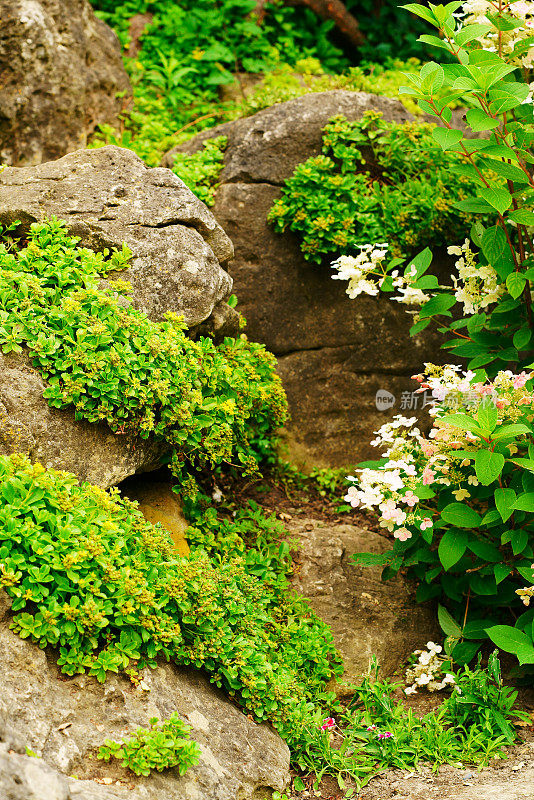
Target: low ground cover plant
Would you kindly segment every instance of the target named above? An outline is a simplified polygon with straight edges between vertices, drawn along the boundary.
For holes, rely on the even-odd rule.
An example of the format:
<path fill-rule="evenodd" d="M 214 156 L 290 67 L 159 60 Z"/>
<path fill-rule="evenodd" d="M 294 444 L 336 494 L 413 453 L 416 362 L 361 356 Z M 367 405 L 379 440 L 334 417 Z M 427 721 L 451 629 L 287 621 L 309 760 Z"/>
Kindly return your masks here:
<path fill-rule="evenodd" d="M 322 716 L 317 702 L 330 676 L 340 674 L 341 666 L 328 627 L 311 613 L 305 601 L 292 595 L 277 570 L 263 579 L 249 572 L 245 555 L 211 558 L 205 548 L 195 547 L 188 559 L 179 557 L 167 532 L 147 522 L 134 504 L 120 497 L 117 489 L 107 492 L 89 484 L 79 485 L 75 476 L 34 465 L 23 454 L 0 458 L 0 584 L 12 598 L 13 630 L 43 647 L 52 646 L 58 651 L 58 666 L 67 675 L 86 672 L 104 682 L 108 673 L 154 666 L 158 657 L 205 670 L 212 681 L 236 698 L 258 720 L 269 719 L 297 752 L 301 747 L 308 723 Z"/>
<path fill-rule="evenodd" d="M 275 372 L 275 359 L 261 346 L 242 339 L 226 339 L 217 347 L 207 337 L 195 342 L 188 337 L 182 319 L 169 312 L 163 322 L 152 322 L 144 313 L 122 306 L 121 297 L 128 293 L 128 285 L 120 279 L 120 272 L 128 263 L 129 251 L 100 254 L 78 246 L 78 239 L 69 235 L 63 222 L 51 219 L 22 232 L 15 223 L 0 244 L 0 347 L 4 353 L 27 351 L 48 384 L 44 395 L 50 406 L 61 408 L 73 405 L 76 418 L 92 422 L 105 421 L 116 434 L 132 431 L 145 438 L 151 434 L 166 440 L 172 449 L 171 467 L 183 494 L 194 490 L 192 471 L 228 462 L 238 466 L 244 473 L 256 470 L 261 459 L 274 450 L 275 432 L 286 416 L 286 402 L 281 383 Z M 102 274 L 112 279 L 107 289 L 99 285 Z"/>
<path fill-rule="evenodd" d="M 432 135 L 433 126 L 417 123 L 387 123 L 378 112 L 367 111 L 359 121 L 349 121 L 341 116 L 333 118 L 324 128 L 322 155 L 312 157 L 298 166 L 284 185 L 281 198 L 275 202 L 268 217 L 278 234 L 288 230 L 297 234 L 304 257 L 320 264 L 325 258 L 353 253 L 358 247 L 373 242 L 388 242 L 390 256 L 405 255 L 429 243 L 444 244 L 469 232 L 469 213 L 457 207 L 457 203 L 475 197 L 476 188 L 464 169 L 465 156 L 445 154 Z"/>
<path fill-rule="evenodd" d="M 441 368 L 428 363 L 417 378 L 420 393 L 427 398 L 433 420 L 431 431 L 423 434 L 414 418 L 398 417 L 378 430 L 375 444 L 383 449 L 383 459 L 360 470 L 345 498 L 355 506 L 378 509 L 382 525 L 392 532 L 395 545 L 384 557 L 386 579 L 402 568 L 418 580 L 418 599 L 440 598 L 440 622 L 446 635 L 446 650 L 459 664 L 469 662 L 486 639 L 518 657 L 520 665 L 534 665 L 533 609 L 524 610 L 533 595 L 534 416 L 531 282 L 534 276 L 534 214 L 532 69 L 534 54 L 534 3 L 464 3 L 454 2 L 444 6 L 406 6 L 438 28 L 440 37 L 423 37 L 456 57 L 457 64 L 427 63 L 403 90 L 417 99 L 422 109 L 440 119 L 444 127 L 434 129 L 431 136 L 443 150 L 465 161 L 455 169 L 472 180 L 477 196 L 456 202 L 457 210 L 488 217 L 485 222 L 475 221 L 465 242 L 449 244 L 449 252 L 458 257 L 451 284 L 444 285 L 428 271 L 432 261 L 430 249 L 422 252 L 400 271 L 401 260 L 388 261 L 388 247 L 369 243 L 357 256 L 342 257 L 335 262 L 336 277 L 348 281 L 348 295 L 397 291 L 395 300 L 415 306 L 413 334 L 436 322 L 448 340 L 444 345 L 454 357 L 467 360 L 467 369 L 455 363 Z M 463 131 L 453 129 L 447 100 L 437 100 L 437 93 L 445 91 L 450 99 L 466 98 L 472 106 L 465 118 L 472 131 L 487 133 L 487 139 L 467 140 Z M 382 557 L 360 554 L 360 563 L 378 563 Z"/>
<path fill-rule="evenodd" d="M 183 153 L 176 153 L 172 169 L 193 192 L 196 196 L 208 206 L 212 206 L 215 201 L 215 194 L 219 185 L 218 180 L 224 164 L 224 154 L 227 144 L 227 138 L 223 136 L 207 140 L 199 151 L 191 154 Z"/>
<path fill-rule="evenodd" d="M 121 742 L 107 739 L 98 752 L 98 757 L 108 762 L 111 758 L 122 759 L 122 766 L 128 768 L 138 776 L 147 776 L 154 770 L 159 772 L 171 768 L 177 768 L 180 775 L 184 774 L 188 768 L 197 764 L 201 753 L 199 745 L 189 737 L 190 728 L 174 713 L 168 720 L 159 721 L 156 717 L 150 719 L 150 729 L 138 728 L 133 736 Z"/>

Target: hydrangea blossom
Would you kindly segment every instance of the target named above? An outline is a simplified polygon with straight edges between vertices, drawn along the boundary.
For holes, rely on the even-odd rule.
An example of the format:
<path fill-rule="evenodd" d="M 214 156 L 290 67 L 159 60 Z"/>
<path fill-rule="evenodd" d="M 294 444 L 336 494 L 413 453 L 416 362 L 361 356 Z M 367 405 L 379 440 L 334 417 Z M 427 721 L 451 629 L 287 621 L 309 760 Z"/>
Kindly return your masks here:
<path fill-rule="evenodd" d="M 458 278 L 454 275 L 451 276 L 455 289 L 455 296 L 458 302 L 464 303 L 464 314 L 472 315 L 494 303 L 505 293 L 506 289 L 505 285 L 499 283 L 499 279 L 494 269 L 489 265 L 481 265 L 477 263 L 475 255 L 471 249 L 469 239 L 465 239 L 464 245 L 448 247 L 448 254 L 461 256 L 455 265 L 458 271 Z"/>
<path fill-rule="evenodd" d="M 534 0 L 516 0 L 516 2 L 508 2 L 502 2 L 502 11 L 522 23 L 519 27 L 506 31 L 499 32 L 495 30 L 489 31 L 485 35 L 477 37 L 482 49 L 492 52 L 498 52 L 500 47 L 502 53 L 506 55 L 513 53 L 514 49 L 534 34 Z M 466 23 L 487 24 L 491 21 L 488 17 L 495 14 L 496 8 L 495 4 L 489 0 L 467 0 L 463 4 L 461 16 Z M 531 47 L 514 58 L 514 63 L 527 69 L 531 69 L 534 65 L 534 48 Z"/>
<path fill-rule="evenodd" d="M 338 273 L 331 276 L 334 280 L 348 280 L 346 292 L 352 300 L 362 294 L 377 296 L 388 273 L 387 268 L 384 263 L 388 250 L 388 243 L 373 244 L 359 245 L 360 253 L 356 256 L 342 256 L 330 264 Z M 391 272 L 393 287 L 399 292 L 399 296 L 392 298 L 400 303 L 407 305 L 420 305 L 429 300 L 430 296 L 412 286 L 417 274 L 416 268 L 411 266 L 402 277 L 397 271 Z"/>
<path fill-rule="evenodd" d="M 355 507 L 378 511 L 380 526 L 391 532 L 397 540 L 404 542 L 417 535 L 425 537 L 433 526 L 435 510 L 428 502 L 428 486 L 432 492 L 441 485 L 451 486 L 456 498 L 460 502 L 470 497 L 470 488 L 479 484 L 472 467 L 475 452 L 485 444 L 473 434 L 455 427 L 446 417 L 451 411 L 463 408 L 476 409 L 480 404 L 491 402 L 497 407 L 500 423 L 517 422 L 524 412 L 524 405 L 534 407 L 534 394 L 525 386 L 531 375 L 525 372 L 515 374 L 509 370 L 500 371 L 492 383 L 480 383 L 472 371 L 462 372 L 460 367 L 452 365 L 444 367 L 426 364 L 426 374 L 413 376 L 420 385 L 419 391 L 424 391 L 431 396 L 430 414 L 434 417 L 433 427 L 426 437 L 422 435 L 415 417 L 409 418 L 399 415 L 378 430 L 372 444 L 382 449 L 384 458 L 382 464 L 376 468 L 364 467 L 347 478 L 354 484 L 346 491 L 345 500 Z M 521 590 L 523 602 L 530 598 L 528 590 Z M 512 455 L 514 446 L 513 442 L 509 447 Z"/>
<path fill-rule="evenodd" d="M 415 694 L 421 687 L 430 692 L 440 691 L 455 684 L 455 677 L 450 673 L 443 674 L 443 670 L 447 660 L 441 655 L 442 647 L 431 641 L 426 644 L 426 650 L 417 650 L 413 652 L 412 661 L 406 672 L 406 680 L 407 686 L 404 691 L 406 695 Z"/>

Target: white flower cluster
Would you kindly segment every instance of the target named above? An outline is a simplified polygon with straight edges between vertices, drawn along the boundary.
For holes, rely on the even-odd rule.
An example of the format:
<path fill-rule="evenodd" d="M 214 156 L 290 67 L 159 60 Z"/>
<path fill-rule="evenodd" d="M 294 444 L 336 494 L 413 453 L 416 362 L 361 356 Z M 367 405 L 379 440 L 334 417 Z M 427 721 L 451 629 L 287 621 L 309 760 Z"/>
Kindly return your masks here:
<path fill-rule="evenodd" d="M 416 305 L 421 306 L 431 298 L 420 289 L 413 287 L 411 284 L 415 279 L 417 275 L 417 269 L 413 264 L 406 272 L 404 276 L 400 276 L 397 271 L 392 272 L 393 285 L 399 292 L 399 296 L 392 298 L 398 302 L 407 305 Z"/>
<path fill-rule="evenodd" d="M 518 0 L 514 2 L 502 2 L 502 10 L 508 15 L 514 17 L 523 23 L 520 27 L 507 31 L 501 31 L 500 41 L 501 51 L 504 55 L 512 53 L 517 45 L 519 45 L 534 33 L 534 0 Z M 488 15 L 495 15 L 496 5 L 488 0 L 467 0 L 463 4 L 463 16 L 466 23 L 486 24 L 490 22 Z M 483 49 L 492 52 L 499 52 L 499 32 L 495 30 L 477 38 Z M 529 69 L 534 66 L 534 48 L 531 47 L 513 60 L 519 66 Z"/>
<path fill-rule="evenodd" d="M 360 507 L 369 510 L 380 504 L 393 493 L 403 489 L 405 484 L 404 477 L 416 475 L 416 469 L 413 463 L 413 443 L 409 440 L 418 441 L 420 436 L 420 430 L 415 426 L 417 422 L 417 417 L 408 418 L 398 414 L 391 422 L 385 424 L 375 433 L 377 438 L 370 443 L 374 446 L 386 447 L 384 454 L 389 460 L 378 470 L 370 468 L 357 470 L 358 476 L 347 475 L 347 479 L 358 483 L 358 487 L 350 486 L 344 499 L 354 507 Z"/>
<path fill-rule="evenodd" d="M 349 282 L 346 292 L 350 298 L 354 299 L 363 293 L 375 297 L 379 292 L 383 281 L 387 275 L 387 269 L 384 264 L 384 260 L 387 254 L 388 243 L 359 245 L 360 251 L 359 256 L 341 256 L 330 265 L 338 272 L 331 277 L 337 280 L 345 280 Z M 393 285 L 399 292 L 399 296 L 392 298 L 398 302 L 407 305 L 421 305 L 430 299 L 428 295 L 412 286 L 417 274 L 417 268 L 411 267 L 404 276 L 400 276 L 398 271 L 392 272 Z"/>
<path fill-rule="evenodd" d="M 376 433 L 378 437 L 371 443 L 375 446 L 386 447 L 384 454 L 388 460 L 378 469 L 366 468 L 358 470 L 358 476 L 347 476 L 347 479 L 358 483 L 348 489 L 344 499 L 354 507 L 359 507 L 370 510 L 377 506 L 380 512 L 380 526 L 394 532 L 394 537 L 404 542 L 412 536 L 411 532 L 403 523 L 413 524 L 416 520 L 413 510 L 420 500 L 410 487 L 417 480 L 418 470 L 416 460 L 422 439 L 416 417 L 408 418 L 398 414 L 392 422 L 384 424 Z M 432 526 L 432 519 L 426 516 L 417 520 L 421 530 Z"/>
<path fill-rule="evenodd" d="M 412 657 L 418 657 L 408 668 L 406 672 L 406 678 L 407 688 L 404 690 L 406 695 L 416 694 L 418 689 L 423 688 L 430 692 L 436 692 L 455 684 L 455 677 L 450 673 L 446 673 L 443 677 L 443 666 L 446 659 L 440 655 L 442 651 L 442 647 L 431 641 L 426 644 L 426 650 L 415 650 Z"/>
<path fill-rule="evenodd" d="M 346 292 L 352 300 L 363 293 L 373 296 L 377 295 L 380 289 L 380 284 L 385 275 L 383 264 L 384 259 L 387 253 L 388 243 L 370 245 L 360 245 L 360 253 L 357 257 L 349 256 L 342 256 L 332 263 L 332 268 L 336 269 L 338 274 L 332 275 L 333 279 L 349 281 Z"/>
<path fill-rule="evenodd" d="M 470 248 L 470 243 L 467 238 L 462 246 L 448 246 L 448 253 L 452 255 L 460 255 L 459 259 L 455 265 L 458 270 L 458 279 L 455 275 L 451 276 L 455 289 L 455 296 L 458 302 L 464 303 L 464 314 L 474 314 L 494 303 L 505 293 L 505 286 L 499 283 L 497 272 L 489 265 L 479 265 L 476 261 L 475 255 Z"/>

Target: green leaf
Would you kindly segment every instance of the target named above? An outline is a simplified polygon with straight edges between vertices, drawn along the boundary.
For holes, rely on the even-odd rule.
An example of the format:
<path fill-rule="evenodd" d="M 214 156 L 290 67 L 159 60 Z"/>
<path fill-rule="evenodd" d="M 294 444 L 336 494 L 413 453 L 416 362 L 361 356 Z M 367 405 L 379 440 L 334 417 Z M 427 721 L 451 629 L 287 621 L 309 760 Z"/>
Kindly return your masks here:
<path fill-rule="evenodd" d="M 519 495 L 514 503 L 514 509 L 524 511 L 530 512 L 534 512 L 534 492 L 530 492 L 528 493 L 524 493 Z"/>
<path fill-rule="evenodd" d="M 507 216 L 518 224 L 532 226 L 534 225 L 534 212 L 524 209 L 518 209 L 510 212 Z"/>
<path fill-rule="evenodd" d="M 519 529 L 511 531 L 510 541 L 514 555 L 518 555 L 522 553 L 525 549 L 528 543 L 529 537 L 527 531 L 522 529 Z"/>
<path fill-rule="evenodd" d="M 440 541 L 438 548 L 438 556 L 445 570 L 449 569 L 461 559 L 464 554 L 467 547 L 468 536 L 464 531 L 452 529 L 446 531 Z"/>
<path fill-rule="evenodd" d="M 499 226 L 494 226 L 485 230 L 482 236 L 481 244 L 482 250 L 489 264 L 492 264 L 497 261 L 504 251 L 507 246 L 506 236 L 504 230 Z"/>
<path fill-rule="evenodd" d="M 521 664 L 528 663 L 534 663 L 534 648 L 530 639 L 525 633 L 511 626 L 505 625 L 497 625 L 487 629 L 486 632 L 493 643 L 503 651 L 516 655 L 519 659 Z"/>
<path fill-rule="evenodd" d="M 481 526 L 482 519 L 479 514 L 467 505 L 460 503 L 451 503 L 445 507 L 441 513 L 441 518 L 446 522 L 461 528 L 470 529 Z M 458 535 L 460 532 L 456 532 Z"/>
<path fill-rule="evenodd" d="M 475 457 L 475 469 L 476 475 L 482 485 L 487 486 L 497 479 L 501 473 L 505 463 L 505 459 L 503 455 L 499 453 L 495 453 L 488 450 L 478 450 Z"/>
<path fill-rule="evenodd" d="M 432 130 L 432 136 L 434 139 L 441 147 L 445 151 L 454 147 L 463 139 L 463 132 L 456 129 L 437 127 Z"/>
<path fill-rule="evenodd" d="M 462 634 L 462 631 L 459 625 L 450 614 L 442 605 L 438 605 L 438 620 L 441 628 L 446 635 L 456 638 L 461 638 Z"/>
<path fill-rule="evenodd" d="M 494 573 L 495 579 L 497 584 L 501 583 L 512 571 L 512 568 L 506 565 L 502 564 L 496 564 L 494 567 Z"/>
<path fill-rule="evenodd" d="M 482 432 L 480 427 L 477 423 L 477 421 L 468 415 L 463 413 L 457 413 L 453 414 L 449 414 L 442 417 L 442 422 L 472 433 L 480 436 Z"/>
<path fill-rule="evenodd" d="M 511 488 L 504 488 L 498 487 L 494 493 L 495 503 L 503 522 L 506 522 L 512 514 L 514 510 L 514 504 L 516 500 L 516 492 Z"/>
<path fill-rule="evenodd" d="M 484 434 L 491 434 L 497 425 L 498 417 L 498 410 L 495 404 L 492 400 L 484 400 L 480 405 L 477 414 L 477 420 L 480 427 Z"/>
<path fill-rule="evenodd" d="M 422 321 L 422 319 L 447 312 L 447 316 L 451 316 L 447 309 L 451 308 L 456 302 L 456 298 L 452 295 L 442 293 L 433 297 L 422 306 L 418 316 Z"/>
<path fill-rule="evenodd" d="M 487 188 L 482 188 L 478 190 L 479 195 L 502 215 L 512 204 L 512 196 L 506 189 L 493 187 L 489 187 Z"/>
<path fill-rule="evenodd" d="M 469 542 L 469 549 L 479 557 L 485 561 L 493 563 L 501 560 L 502 556 L 499 550 L 491 543 L 485 540 L 480 539 L 476 539 Z"/>
<path fill-rule="evenodd" d="M 524 275 L 520 273 L 516 272 L 511 272 L 506 279 L 506 286 L 508 291 L 512 298 L 517 299 L 521 294 L 526 284 L 526 279 Z"/>
<path fill-rule="evenodd" d="M 477 132 L 490 130 L 499 126 L 500 120 L 493 117 L 487 114 L 480 109 L 471 109 L 467 112 L 466 117 L 467 121 L 472 130 Z"/>

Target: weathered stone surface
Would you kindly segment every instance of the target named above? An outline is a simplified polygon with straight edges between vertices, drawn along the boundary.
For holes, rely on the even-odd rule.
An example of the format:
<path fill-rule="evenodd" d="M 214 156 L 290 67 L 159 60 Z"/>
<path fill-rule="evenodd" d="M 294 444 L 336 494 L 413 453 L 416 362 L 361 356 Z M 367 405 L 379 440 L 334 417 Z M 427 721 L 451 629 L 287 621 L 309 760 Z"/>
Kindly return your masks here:
<path fill-rule="evenodd" d="M 69 410 L 60 410 L 49 407 L 43 397 L 45 383 L 26 355 L 0 354 L 0 453 L 24 452 L 35 462 L 40 462 L 46 467 L 72 472 L 81 480 L 87 480 L 104 488 L 114 485 L 135 472 L 157 468 L 166 447 L 164 443 L 129 435 L 114 435 L 105 423 L 96 424 L 74 420 L 74 414 Z"/>
<path fill-rule="evenodd" d="M 154 473 L 150 475 L 134 476 L 120 485 L 121 493 L 130 500 L 135 501 L 139 504 L 139 509 L 147 520 L 154 524 L 160 523 L 169 533 L 176 548 L 181 555 L 186 556 L 189 552 L 189 546 L 185 536 L 185 532 L 189 524 L 185 518 L 181 505 L 176 494 L 172 489 L 172 483 L 168 477 L 162 477 L 160 473 Z"/>
<path fill-rule="evenodd" d="M 113 31 L 96 17 L 88 0 L 0 0 L 0 163 L 15 164 L 33 164 L 61 157 L 66 153 L 85 146 L 89 134 L 101 123 L 118 124 L 118 116 L 131 92 L 128 78 L 122 62 L 119 43 Z"/>
<path fill-rule="evenodd" d="M 27 746 L 43 760 L 13 757 L 3 782 L 19 772 L 24 787 L 41 774 L 43 789 L 39 795 L 23 790 L 2 796 L 2 800 L 126 800 L 243 800 L 270 795 L 269 790 L 283 790 L 289 779 L 289 750 L 270 726 L 254 724 L 206 680 L 201 673 L 165 665 L 144 674 L 149 691 L 136 688 L 124 677 L 112 677 L 102 685 L 92 678 L 81 676 L 71 679 L 60 678 L 56 665 L 41 649 L 11 633 L 5 621 L 0 627 L 0 667 L 2 674 L 0 709 L 1 738 L 19 751 Z M 96 758 L 97 749 L 106 738 L 120 740 L 141 726 L 146 727 L 151 717 L 167 718 L 175 712 L 191 726 L 191 737 L 200 744 L 202 754 L 198 765 L 189 769 L 181 778 L 175 768 L 140 779 L 113 762 L 108 765 Z M 81 780 L 69 779 L 67 792 L 62 775 L 75 776 Z M 109 787 L 94 781 L 111 778 Z M 5 755 L 0 753 L 0 766 Z"/>
<path fill-rule="evenodd" d="M 389 549 L 390 544 L 385 537 L 369 529 L 365 520 L 353 523 L 329 522 L 315 518 L 295 517 L 289 526 L 300 545 L 299 558 L 301 566 L 294 579 L 295 589 L 310 601 L 311 608 L 331 627 L 335 642 L 343 658 L 345 667 L 344 683 L 356 683 L 367 670 L 371 656 L 376 655 L 384 675 L 392 675 L 413 651 L 435 636 L 439 637 L 434 610 L 429 606 L 416 603 L 412 587 L 400 576 L 384 584 L 380 579 L 381 567 L 358 567 L 351 558 L 357 552 L 381 553 Z"/>
<path fill-rule="evenodd" d="M 208 138 L 223 134 L 228 137 L 225 162 L 213 212 L 234 243 L 236 257 L 229 267 L 250 338 L 265 343 L 279 358 L 279 366 L 293 417 L 287 432 L 288 457 L 302 467 L 347 465 L 376 454 L 368 447 L 374 430 L 395 414 L 421 410 L 422 399 L 407 397 L 415 387 L 408 376 L 421 370 L 423 362 L 443 359 L 438 336 L 427 331 L 412 340 L 408 334 L 412 319 L 404 307 L 385 296 L 348 298 L 343 281 L 332 281 L 330 266 L 313 264 L 303 259 L 297 238 L 292 233 L 276 234 L 267 221 L 267 213 L 280 194 L 280 185 L 290 176 L 298 163 L 321 152 L 321 130 L 332 116 L 343 113 L 348 119 L 359 119 L 367 108 L 383 112 L 385 119 L 398 122 L 414 119 L 399 102 L 383 97 L 342 90 L 308 95 L 266 109 L 249 118 L 225 124 L 200 134 L 179 149 L 189 152 L 197 151 Z M 376 390 L 384 389 L 396 395 L 393 407 L 379 412 L 375 404 Z M 171 165 L 174 151 L 170 151 L 162 163 Z M 419 409 L 409 408 L 417 400 Z"/>
<path fill-rule="evenodd" d="M 70 231 L 79 236 L 83 245 L 98 251 L 127 244 L 133 253 L 131 267 L 119 275 L 132 284 L 132 303 L 157 321 L 169 310 L 183 315 L 187 324 L 230 335 L 235 332 L 234 312 L 223 300 L 231 291 L 232 280 L 220 265 L 233 254 L 231 242 L 207 209 L 173 173 L 165 169 L 149 169 L 133 152 L 115 147 L 108 147 L 97 150 L 79 151 L 56 161 L 32 167 L 7 167 L 0 175 L 0 224 L 20 220 L 26 224 L 54 215 L 66 221 Z M 0 452 L 8 453 L 20 448 L 46 465 L 74 472 L 79 477 L 104 486 L 115 484 L 134 472 L 154 468 L 165 448 L 155 442 L 113 435 L 107 426 L 74 422 L 73 412 L 51 410 L 42 396 L 43 381 L 27 360 L 9 355 L 0 359 Z"/>
<path fill-rule="evenodd" d="M 9 752 L 7 745 L 0 743 L 0 797 L 4 800 L 71 800 L 71 796 L 66 778 L 41 760 L 36 758 L 18 754 L 13 751 Z"/>
<path fill-rule="evenodd" d="M 223 183 L 254 183 L 261 182 L 280 185 L 291 175 L 296 165 L 320 151 L 322 129 L 329 119 L 341 113 L 351 120 L 360 118 L 366 110 L 381 111 L 387 121 L 402 122 L 413 118 L 399 102 L 386 97 L 342 90 L 305 95 L 291 101 L 267 108 L 250 117 L 223 124 L 202 132 L 185 144 L 172 149 L 163 157 L 162 166 L 172 166 L 174 153 L 179 152 L 196 152 L 207 139 L 223 135 L 228 138 L 224 168 L 221 177 Z"/>
<path fill-rule="evenodd" d="M 407 398 L 411 401 L 414 382 L 406 375 L 380 370 L 383 364 L 389 366 L 385 358 L 372 366 L 372 350 L 369 346 L 369 364 L 362 367 L 365 348 L 361 356 L 358 347 L 344 346 L 296 351 L 278 358 L 278 371 L 287 393 L 291 419 L 284 436 L 284 446 L 293 462 L 306 472 L 313 467 L 348 466 L 362 460 L 379 458 L 377 450 L 370 445 L 375 431 L 395 414 L 401 413 L 411 415 L 416 412 L 402 408 Z M 404 370 L 407 364 L 411 372 L 420 371 L 421 361 L 415 362 L 417 349 L 410 350 L 410 342 L 406 336 Z M 393 397 L 393 404 L 390 408 L 377 409 L 377 392 L 389 392 Z M 420 407 L 422 403 L 420 396 L 415 395 Z"/>
<path fill-rule="evenodd" d="M 215 305 L 230 294 L 232 281 L 221 267 L 233 254 L 232 244 L 213 216 L 176 175 L 163 168 L 150 169 L 132 151 L 112 146 L 99 149 L 78 151 L 55 161 L 29 168 L 7 168 L 0 175 L 0 222 L 19 220 L 27 223 L 54 215 L 66 221 L 70 231 L 80 237 L 82 245 L 95 250 L 128 245 L 133 255 L 130 268 L 120 274 L 133 285 L 133 304 L 154 319 L 160 319 L 167 310 L 183 315 L 186 323 L 191 327 L 206 320 Z"/>

